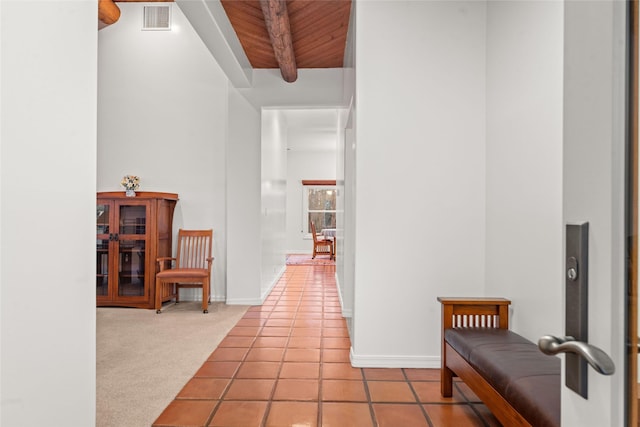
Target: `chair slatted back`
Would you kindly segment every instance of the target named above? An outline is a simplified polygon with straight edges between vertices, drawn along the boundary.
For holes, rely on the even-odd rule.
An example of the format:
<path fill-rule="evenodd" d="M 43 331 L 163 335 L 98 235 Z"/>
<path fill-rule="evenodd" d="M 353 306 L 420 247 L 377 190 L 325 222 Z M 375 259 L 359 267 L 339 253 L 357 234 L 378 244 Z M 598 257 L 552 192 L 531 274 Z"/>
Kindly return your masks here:
<path fill-rule="evenodd" d="M 318 238 L 317 233 L 315 226 L 313 222 L 311 222 L 311 232 L 313 239 L 314 243 L 316 243 L 318 242 Z"/>
<path fill-rule="evenodd" d="M 212 230 L 186 230 L 180 229 L 178 235 L 177 259 L 176 264 L 177 268 L 188 269 L 192 268 L 197 269 L 208 269 L 207 259 L 211 257 L 212 249 Z"/>
<path fill-rule="evenodd" d="M 312 238 L 313 236 L 313 240 L 315 243 L 317 239 L 315 226 L 313 222 L 310 223 Z"/>

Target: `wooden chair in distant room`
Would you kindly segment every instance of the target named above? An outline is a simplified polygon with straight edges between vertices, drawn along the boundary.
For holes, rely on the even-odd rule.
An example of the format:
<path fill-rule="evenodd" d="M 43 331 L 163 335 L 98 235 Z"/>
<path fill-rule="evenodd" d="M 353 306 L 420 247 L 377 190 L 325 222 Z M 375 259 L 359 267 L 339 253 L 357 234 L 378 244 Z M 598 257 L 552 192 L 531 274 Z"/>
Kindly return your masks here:
<path fill-rule="evenodd" d="M 321 238 L 317 235 L 315 225 L 311 221 L 311 232 L 313 239 L 313 251 L 312 260 L 318 255 L 329 255 L 332 260 L 334 256 L 333 249 L 334 245 L 332 240 L 328 240 Z"/>
<path fill-rule="evenodd" d="M 212 253 L 212 230 L 188 230 L 180 229 L 178 235 L 177 254 L 175 258 L 169 257 L 162 257 L 157 259 L 159 266 L 159 271 L 156 275 L 155 300 L 156 313 L 161 313 L 162 301 L 175 298 L 177 304 L 179 301 L 179 288 L 202 288 L 202 307 L 203 313 L 208 313 L 208 306 L 210 302 L 210 281 L 213 258 Z M 172 286 L 171 292 L 167 292 L 166 286 Z"/>

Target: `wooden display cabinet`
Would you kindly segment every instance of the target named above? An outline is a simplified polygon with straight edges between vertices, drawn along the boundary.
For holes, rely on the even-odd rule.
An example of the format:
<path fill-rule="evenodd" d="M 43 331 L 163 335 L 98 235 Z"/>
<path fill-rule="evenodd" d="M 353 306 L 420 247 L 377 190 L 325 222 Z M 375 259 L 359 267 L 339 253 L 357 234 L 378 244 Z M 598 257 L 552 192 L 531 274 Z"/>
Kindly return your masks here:
<path fill-rule="evenodd" d="M 172 226 L 174 210 L 179 196 L 173 193 L 137 192 L 135 197 L 126 197 L 123 192 L 102 192 L 97 194 L 96 295 L 97 306 L 120 306 L 153 309 L 155 300 L 155 275 L 158 269 L 156 259 L 165 256 L 170 257 L 172 249 Z"/>

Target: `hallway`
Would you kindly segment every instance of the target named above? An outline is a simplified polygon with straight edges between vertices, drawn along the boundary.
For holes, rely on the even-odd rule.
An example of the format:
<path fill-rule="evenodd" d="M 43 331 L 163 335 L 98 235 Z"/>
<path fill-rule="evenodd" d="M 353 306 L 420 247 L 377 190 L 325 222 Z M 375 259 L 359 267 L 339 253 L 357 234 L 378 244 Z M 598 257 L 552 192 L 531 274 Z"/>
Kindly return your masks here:
<path fill-rule="evenodd" d="M 500 426 L 495 418 L 463 383 L 456 381 L 453 398 L 441 398 L 439 391 L 439 371 L 434 369 L 401 369 L 353 368 L 349 362 L 350 341 L 345 321 L 342 317 L 335 281 L 335 266 L 302 266 L 289 266 L 262 306 L 251 307 L 153 424 L 154 427 L 199 426 L 232 427 L 345 427 Z"/>

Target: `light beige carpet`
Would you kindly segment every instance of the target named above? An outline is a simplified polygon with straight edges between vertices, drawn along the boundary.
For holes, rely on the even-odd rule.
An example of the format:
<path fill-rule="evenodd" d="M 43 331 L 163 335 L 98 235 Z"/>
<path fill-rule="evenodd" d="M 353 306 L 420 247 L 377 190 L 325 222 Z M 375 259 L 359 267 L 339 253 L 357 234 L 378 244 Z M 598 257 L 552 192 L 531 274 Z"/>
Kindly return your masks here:
<path fill-rule="evenodd" d="M 96 358 L 97 378 L 96 427 L 141 427 L 150 426 L 205 361 L 229 331 L 245 313 L 249 306 L 231 306 L 221 303 L 211 303 L 208 314 L 203 314 L 200 302 L 182 302 L 176 305 L 169 304 L 160 315 L 153 310 L 124 308 L 97 308 L 97 351 Z"/>

